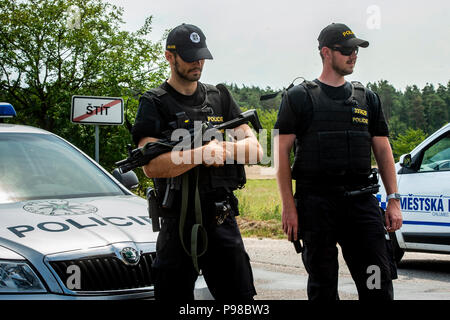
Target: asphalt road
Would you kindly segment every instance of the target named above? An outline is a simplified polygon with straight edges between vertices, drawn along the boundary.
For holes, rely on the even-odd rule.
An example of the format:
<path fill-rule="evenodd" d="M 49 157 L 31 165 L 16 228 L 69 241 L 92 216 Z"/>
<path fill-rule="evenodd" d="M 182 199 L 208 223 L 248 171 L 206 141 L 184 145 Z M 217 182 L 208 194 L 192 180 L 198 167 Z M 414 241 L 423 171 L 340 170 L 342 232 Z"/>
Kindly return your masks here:
<path fill-rule="evenodd" d="M 301 260 L 301 256 L 296 253 L 292 244 L 286 240 L 261 239 L 253 238 L 245 238 L 244 242 L 252 264 L 257 293 L 256 300 L 302 300 L 307 299 L 306 289 L 307 275 Z M 398 269 L 398 279 L 394 281 L 394 292 L 396 300 L 450 300 L 450 255 L 419 253 L 412 253 L 406 252 Z M 339 258 L 340 264 L 339 293 L 341 300 L 354 300 L 358 299 L 356 288 L 340 253 Z"/>

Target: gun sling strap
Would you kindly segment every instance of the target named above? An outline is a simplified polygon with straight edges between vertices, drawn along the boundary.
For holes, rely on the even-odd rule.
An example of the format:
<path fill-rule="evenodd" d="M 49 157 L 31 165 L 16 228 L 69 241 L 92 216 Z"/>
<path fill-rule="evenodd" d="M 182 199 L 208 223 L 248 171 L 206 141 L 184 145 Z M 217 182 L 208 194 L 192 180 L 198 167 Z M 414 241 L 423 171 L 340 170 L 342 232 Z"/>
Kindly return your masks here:
<path fill-rule="evenodd" d="M 187 214 L 189 190 L 189 173 L 184 173 L 182 177 L 182 193 L 179 228 L 179 234 L 182 246 L 184 250 L 192 259 L 195 269 L 198 273 L 200 272 L 198 262 L 198 258 L 206 252 L 208 239 L 206 231 L 202 223 L 202 214 L 199 189 L 198 186 L 199 170 L 198 166 L 194 169 L 195 177 L 195 203 L 194 207 L 195 215 L 195 222 L 191 230 L 191 235 L 190 252 L 186 247 L 184 240 L 184 230 Z M 203 249 L 199 252 L 199 246 L 198 239 L 199 235 L 202 237 Z"/>

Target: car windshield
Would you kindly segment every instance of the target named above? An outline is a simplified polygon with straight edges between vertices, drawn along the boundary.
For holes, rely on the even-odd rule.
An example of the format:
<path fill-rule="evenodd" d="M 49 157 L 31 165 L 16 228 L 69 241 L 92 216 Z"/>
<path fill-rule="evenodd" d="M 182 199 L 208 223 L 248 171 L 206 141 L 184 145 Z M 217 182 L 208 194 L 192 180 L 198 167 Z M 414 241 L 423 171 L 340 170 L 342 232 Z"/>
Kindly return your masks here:
<path fill-rule="evenodd" d="M 61 139 L 53 135 L 30 133 L 0 133 L 0 203 L 3 203 L 34 199 L 53 199 L 115 195 L 123 195 L 124 191 L 87 158 L 77 150 Z"/>
<path fill-rule="evenodd" d="M 448 135 L 441 139 L 425 151 L 420 169 L 420 171 L 442 171 L 450 169 L 450 135 Z"/>

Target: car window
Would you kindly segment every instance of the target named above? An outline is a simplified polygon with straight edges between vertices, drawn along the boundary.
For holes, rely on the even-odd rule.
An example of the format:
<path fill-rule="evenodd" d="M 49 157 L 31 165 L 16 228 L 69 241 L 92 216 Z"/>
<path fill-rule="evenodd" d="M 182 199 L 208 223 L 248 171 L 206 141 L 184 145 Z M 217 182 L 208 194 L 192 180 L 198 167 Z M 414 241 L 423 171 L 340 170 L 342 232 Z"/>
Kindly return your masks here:
<path fill-rule="evenodd" d="M 123 190 L 81 153 L 58 137 L 52 135 L 31 133 L 0 133 L 0 203 L 34 199 L 64 198 L 113 195 L 125 194 Z"/>
<path fill-rule="evenodd" d="M 450 170 L 450 137 L 447 133 L 447 136 L 441 139 L 434 144 L 425 151 L 424 154 L 421 166 L 420 167 L 419 172 L 442 171 Z"/>

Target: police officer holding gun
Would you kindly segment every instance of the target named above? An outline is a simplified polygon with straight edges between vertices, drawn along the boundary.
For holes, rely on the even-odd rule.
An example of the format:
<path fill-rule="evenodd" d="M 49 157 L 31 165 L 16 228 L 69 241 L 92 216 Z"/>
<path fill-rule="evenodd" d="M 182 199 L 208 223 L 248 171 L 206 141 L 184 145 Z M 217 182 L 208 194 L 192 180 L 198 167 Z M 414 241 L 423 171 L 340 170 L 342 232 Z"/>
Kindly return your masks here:
<path fill-rule="evenodd" d="M 158 209 L 161 220 L 161 227 L 157 242 L 157 254 L 153 266 L 155 274 L 155 299 L 160 300 L 193 300 L 194 285 L 200 269 L 210 291 L 216 300 L 252 300 L 255 292 L 251 267 L 235 218 L 239 214 L 237 200 L 232 191 L 242 187 L 246 182 L 243 164 L 252 161 L 257 162 L 262 156 L 262 149 L 250 127 L 245 123 L 234 129 L 237 138 L 230 141 L 214 139 L 203 145 L 184 150 L 166 152 L 152 159 L 143 169 L 147 177 L 154 178 L 157 204 L 154 210 Z M 195 25 L 183 24 L 173 29 L 167 37 L 165 56 L 171 67 L 171 77 L 159 86 L 148 91 L 141 97 L 135 124 L 132 130 L 133 140 L 140 147 L 163 138 L 166 132 L 181 128 L 191 129 L 195 121 L 208 121 L 216 124 L 237 118 L 241 112 L 227 89 L 222 85 L 213 86 L 199 82 L 205 60 L 213 58 L 207 47 L 204 33 Z M 172 161 L 176 158 L 184 161 Z"/>
<path fill-rule="evenodd" d="M 278 144 L 279 158 L 278 183 L 283 205 L 282 214 L 283 229 L 291 242 L 301 238 L 303 242 L 302 260 L 309 275 L 307 290 L 309 300 L 338 300 L 338 242 L 357 288 L 360 299 L 393 299 L 392 279 L 396 277 L 396 270 L 391 259 L 389 243 L 386 239 L 386 231 L 393 232 L 401 227 L 402 221 L 393 157 L 388 138 L 388 130 L 378 95 L 366 88 L 360 82 L 347 82 L 343 76 L 353 73 L 359 48 L 368 48 L 369 42 L 357 38 L 345 24 L 333 23 L 323 29 L 318 38 L 323 67 L 320 77 L 312 81 L 306 81 L 289 89 L 283 96 L 275 128 L 279 129 Z M 371 149 L 375 157 L 389 199 L 384 218 L 377 200 L 372 194 L 378 191 L 376 172 L 371 170 Z M 289 154 L 295 142 L 295 159 L 291 172 Z M 291 179 L 296 179 L 296 192 L 293 196 Z"/>

